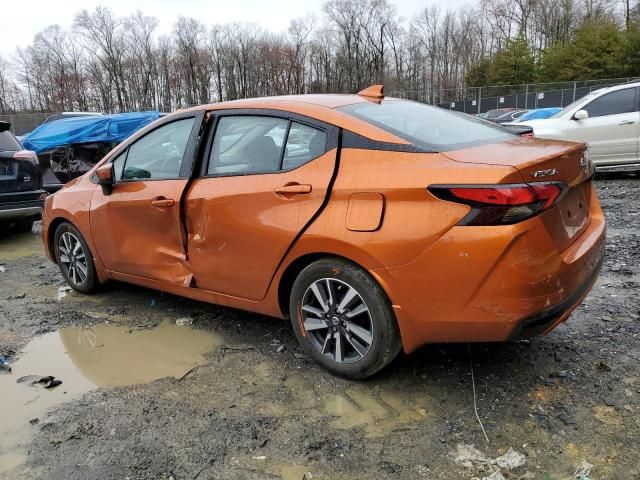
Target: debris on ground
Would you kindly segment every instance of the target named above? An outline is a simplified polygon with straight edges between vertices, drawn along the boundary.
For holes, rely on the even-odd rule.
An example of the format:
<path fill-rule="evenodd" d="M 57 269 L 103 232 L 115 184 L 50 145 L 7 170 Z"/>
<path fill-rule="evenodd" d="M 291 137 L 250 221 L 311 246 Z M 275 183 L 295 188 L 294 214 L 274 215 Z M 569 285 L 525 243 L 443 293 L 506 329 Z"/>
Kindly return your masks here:
<path fill-rule="evenodd" d="M 4 266 L 0 265 L 0 273 L 4 273 L 6 270 Z"/>
<path fill-rule="evenodd" d="M 594 465 L 590 463 L 583 459 L 579 465 L 577 469 L 572 478 L 579 480 L 589 480 L 589 476 Z"/>
<path fill-rule="evenodd" d="M 193 324 L 193 318 L 191 317 L 181 317 L 176 320 L 176 325 L 181 326 L 188 326 Z"/>
<path fill-rule="evenodd" d="M 488 476 L 482 477 L 482 480 L 506 480 L 502 473 L 501 474 L 500 470 L 497 470 L 490 475 Z"/>
<path fill-rule="evenodd" d="M 512 470 L 518 468 L 526 463 L 526 459 L 525 455 L 518 452 L 512 448 L 508 448 L 510 449 L 504 455 L 500 456 L 495 459 L 497 465 L 502 469 Z"/>
<path fill-rule="evenodd" d="M 282 353 L 286 351 L 286 347 L 285 345 L 281 345 L 277 348 L 276 352 L 278 353 Z"/>
<path fill-rule="evenodd" d="M 483 472 L 488 471 L 491 475 L 480 477 L 484 480 L 504 480 L 504 476 L 501 470 L 503 469 L 508 471 L 516 469 L 526 464 L 526 456 L 510 447 L 506 453 L 493 459 L 488 457 L 473 445 L 458 444 L 455 451 L 451 454 L 455 463 L 466 468 L 472 469 L 476 469 Z"/>
<path fill-rule="evenodd" d="M 468 468 L 472 468 L 477 465 L 489 464 L 489 459 L 479 450 L 472 445 L 458 444 L 455 451 L 453 454 L 454 462 L 459 465 Z"/>
<path fill-rule="evenodd" d="M 47 389 L 54 388 L 62 384 L 61 380 L 57 379 L 53 376 L 47 376 L 27 375 L 17 379 L 16 383 L 27 383 L 32 386 L 41 386 Z"/>
<path fill-rule="evenodd" d="M 64 286 L 60 286 L 58 289 L 57 299 L 60 300 L 65 297 L 67 296 L 68 292 L 70 292 L 72 290 L 70 286 L 66 285 L 62 285 Z"/>
<path fill-rule="evenodd" d="M 255 350 L 255 346 L 253 345 L 242 345 L 234 346 L 224 345 L 220 347 L 219 346 L 219 350 L 224 353 L 229 352 L 242 352 L 246 351 Z"/>
<path fill-rule="evenodd" d="M 5 372 L 10 373 L 12 369 L 8 361 L 4 356 L 0 355 L 0 372 Z"/>

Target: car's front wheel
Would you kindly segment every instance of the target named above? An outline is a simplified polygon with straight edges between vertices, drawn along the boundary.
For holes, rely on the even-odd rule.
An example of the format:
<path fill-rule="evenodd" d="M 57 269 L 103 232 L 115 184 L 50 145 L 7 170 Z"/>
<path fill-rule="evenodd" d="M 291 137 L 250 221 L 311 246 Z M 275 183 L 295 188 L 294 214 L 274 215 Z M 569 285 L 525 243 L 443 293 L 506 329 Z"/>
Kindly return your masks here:
<path fill-rule="evenodd" d="M 312 263 L 300 273 L 293 285 L 290 301 L 291 322 L 298 340 L 304 349 L 321 365 L 335 374 L 352 379 L 363 379 L 376 373 L 394 359 L 401 347 L 400 337 L 395 317 L 389 301 L 381 287 L 366 271 L 356 265 L 338 258 L 327 258 Z"/>
<path fill-rule="evenodd" d="M 70 287 L 79 292 L 84 293 L 90 293 L 94 291 L 98 288 L 99 284 L 92 256 L 87 244 L 80 232 L 70 223 L 64 222 L 58 226 L 55 232 L 54 241 L 54 249 L 56 261 L 64 278 Z"/>

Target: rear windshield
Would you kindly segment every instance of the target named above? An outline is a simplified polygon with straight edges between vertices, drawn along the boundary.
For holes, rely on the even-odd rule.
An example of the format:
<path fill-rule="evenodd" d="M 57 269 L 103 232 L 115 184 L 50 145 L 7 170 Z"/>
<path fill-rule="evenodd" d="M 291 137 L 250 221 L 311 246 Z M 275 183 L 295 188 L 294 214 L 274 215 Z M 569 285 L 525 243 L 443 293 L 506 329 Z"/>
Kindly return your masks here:
<path fill-rule="evenodd" d="M 22 149 L 19 143 L 10 131 L 2 131 L 0 134 L 0 151 L 18 151 Z"/>
<path fill-rule="evenodd" d="M 345 106 L 338 109 L 376 126 L 411 142 L 415 145 L 438 151 L 452 150 L 478 144 L 493 143 L 511 139 L 514 137 L 501 127 L 469 115 L 451 111 L 415 102 L 400 100 L 385 100 L 379 104 L 375 103 L 361 103 Z"/>

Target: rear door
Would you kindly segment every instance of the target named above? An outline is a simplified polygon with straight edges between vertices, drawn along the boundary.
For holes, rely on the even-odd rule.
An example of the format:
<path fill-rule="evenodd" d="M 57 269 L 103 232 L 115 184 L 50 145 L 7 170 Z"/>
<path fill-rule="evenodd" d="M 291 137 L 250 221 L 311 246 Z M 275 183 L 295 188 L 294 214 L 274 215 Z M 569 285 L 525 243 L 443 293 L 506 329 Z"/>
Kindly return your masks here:
<path fill-rule="evenodd" d="M 638 159 L 638 145 L 640 134 L 640 112 L 637 86 L 608 93 L 597 98 L 582 108 L 588 112 L 589 117 L 581 120 L 571 120 L 571 125 L 567 132 L 567 140 L 588 142 L 593 162 L 601 166 L 615 164 L 636 163 Z"/>
<path fill-rule="evenodd" d="M 97 186 L 92 197 L 90 217 L 92 236 L 99 257 L 110 272 L 188 286 L 191 281 L 191 274 L 186 265 L 186 244 L 182 220 L 181 199 L 191 176 L 196 147 L 204 114 L 190 114 L 172 118 L 139 138 L 112 160 L 116 182 L 110 195 Z"/>
<path fill-rule="evenodd" d="M 280 262 L 298 235 L 321 208 L 329 190 L 336 167 L 338 128 L 304 117 L 294 116 L 281 112 L 258 110 L 217 112 L 204 155 L 201 176 L 194 180 L 186 196 L 185 208 L 188 236 L 188 256 L 196 287 L 207 290 L 251 300 L 262 299 Z"/>

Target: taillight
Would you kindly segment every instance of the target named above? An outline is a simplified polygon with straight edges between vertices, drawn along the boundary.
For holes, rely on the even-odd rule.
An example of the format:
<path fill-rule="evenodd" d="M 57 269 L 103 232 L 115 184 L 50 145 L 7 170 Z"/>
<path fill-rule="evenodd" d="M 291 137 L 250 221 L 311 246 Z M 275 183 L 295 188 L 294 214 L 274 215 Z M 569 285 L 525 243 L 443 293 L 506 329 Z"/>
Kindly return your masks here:
<path fill-rule="evenodd" d="M 438 198 L 445 200 L 464 204 L 472 207 L 470 211 L 457 225 L 506 225 L 520 222 L 554 206 L 559 200 L 567 189 L 566 184 L 553 182 L 538 182 L 527 184 L 484 185 L 435 185 L 429 187 L 429 191 Z"/>

